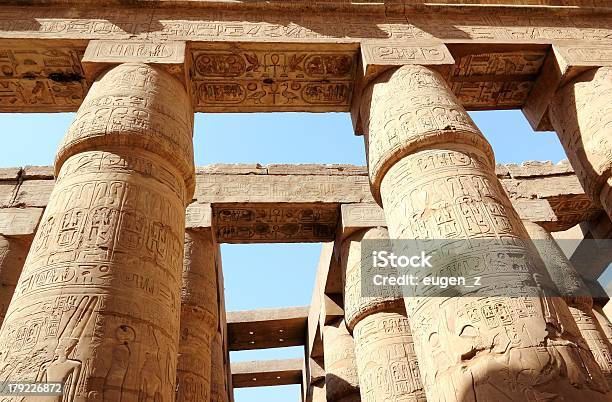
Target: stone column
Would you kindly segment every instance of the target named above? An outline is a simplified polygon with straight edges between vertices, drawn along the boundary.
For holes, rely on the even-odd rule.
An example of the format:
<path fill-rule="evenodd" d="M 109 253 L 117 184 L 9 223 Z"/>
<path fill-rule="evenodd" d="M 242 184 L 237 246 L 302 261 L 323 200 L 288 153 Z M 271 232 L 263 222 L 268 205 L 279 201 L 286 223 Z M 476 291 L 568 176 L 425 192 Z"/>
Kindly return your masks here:
<path fill-rule="evenodd" d="M 609 342 L 603 330 L 594 315 L 593 308 L 593 300 L 590 296 L 588 289 L 573 265 L 567 258 L 554 239 L 547 230 L 535 223 L 527 221 L 523 221 L 528 234 L 533 241 L 534 245 L 545 264 L 547 270 L 565 301 L 589 349 L 592 353 L 602 372 L 607 379 L 610 386 L 612 386 L 612 346 Z"/>
<path fill-rule="evenodd" d="M 343 318 L 338 318 L 325 325 L 323 331 L 323 336 L 325 367 L 326 372 L 325 377 L 325 385 L 327 400 L 331 402 L 360 402 L 359 383 L 355 358 L 354 342 L 346 327 L 345 322 Z"/>
<path fill-rule="evenodd" d="M 211 395 L 210 402 L 228 402 L 228 395 L 226 381 L 226 374 L 224 360 L 224 354 L 223 343 L 221 334 L 218 330 L 213 339 L 211 351 Z"/>
<path fill-rule="evenodd" d="M 472 297 L 458 297 L 435 291 L 424 297 L 404 297 L 424 388 L 429 402 L 442 401 L 552 399 L 555 395 L 574 400 L 607 400 L 607 384 L 593 358 L 584 360 L 578 342 L 581 338 L 565 303 L 560 299 L 532 297 L 541 292 L 533 276 L 540 272 L 550 280 L 527 241 L 525 230 L 496 176 L 493 154 L 490 146 L 453 94 L 439 73 L 423 66 L 408 65 L 382 73 L 365 89 L 361 111 L 364 120 L 370 179 L 374 197 L 383 207 L 391 239 L 423 239 L 424 251 L 431 255 L 436 252 L 437 261 L 431 271 L 424 270 L 421 274 L 481 276 L 514 298 L 479 296 L 480 290 L 472 290 Z M 446 257 L 446 249 L 429 249 L 426 240 L 491 240 L 475 244 L 458 256 L 470 263 L 453 265 L 456 259 Z M 521 264 L 515 266 L 506 262 L 514 258 Z"/>
<path fill-rule="evenodd" d="M 594 315 L 597 321 L 602 329 L 605 336 L 609 343 L 612 344 L 612 324 L 601 308 L 601 306 L 594 305 L 593 310 Z"/>
<path fill-rule="evenodd" d="M 608 215 L 612 218 L 612 67 L 603 67 L 583 73 L 558 89 L 549 107 L 549 118 L 565 150 L 569 160 L 586 192 L 594 202 L 601 204 Z"/>
<path fill-rule="evenodd" d="M 0 235 L 0 324 L 2 323 L 6 312 L 13 296 L 21 272 L 31 245 L 31 238 L 6 236 Z"/>
<path fill-rule="evenodd" d="M 342 242 L 342 263 L 345 279 L 345 317 L 348 329 L 353 333 L 361 397 L 362 402 L 411 401 L 426 401 L 421 383 L 419 369 L 403 299 L 399 288 L 388 286 L 373 286 L 372 279 L 374 274 L 393 274 L 392 269 L 388 272 L 380 269 L 373 273 L 371 265 L 362 260 L 362 246 L 367 250 L 365 255 L 371 255 L 369 246 L 378 251 L 390 249 L 388 231 L 384 228 L 371 228 L 354 233 Z"/>
<path fill-rule="evenodd" d="M 190 99 L 183 85 L 164 70 L 144 64 L 126 63 L 114 67 L 95 80 L 58 151 L 55 166 L 57 180 L 33 243 L 0 334 L 0 378 L 65 383 L 64 400 L 92 400 L 100 401 L 157 400 L 172 401 L 174 397 L 179 336 L 180 296 L 186 204 L 191 201 L 194 188 L 194 175 L 192 140 L 193 114 Z"/>
<path fill-rule="evenodd" d="M 325 379 L 321 379 L 311 385 L 312 389 L 312 396 L 311 401 L 314 402 L 327 402 L 325 383 Z"/>
<path fill-rule="evenodd" d="M 179 350 L 177 374 L 176 400 L 181 402 L 196 401 L 209 401 L 211 389 L 211 345 L 218 328 L 218 316 L 216 260 L 219 254 L 218 246 L 215 242 L 210 229 L 203 230 L 186 230 L 185 237 L 185 249 L 182 280 L 181 311 Z"/>

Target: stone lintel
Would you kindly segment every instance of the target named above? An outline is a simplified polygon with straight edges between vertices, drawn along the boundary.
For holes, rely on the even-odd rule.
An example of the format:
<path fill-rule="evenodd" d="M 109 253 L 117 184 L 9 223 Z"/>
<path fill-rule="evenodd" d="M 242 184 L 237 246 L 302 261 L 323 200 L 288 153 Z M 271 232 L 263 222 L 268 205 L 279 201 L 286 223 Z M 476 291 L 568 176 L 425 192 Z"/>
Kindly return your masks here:
<path fill-rule="evenodd" d="M 340 235 L 345 236 L 360 228 L 373 227 L 380 223 L 380 212 L 373 204 L 368 178 L 363 174 L 363 166 L 277 165 L 266 166 L 219 165 L 198 169 L 195 200 L 187 209 L 187 228 L 213 228 L 218 243 L 311 242 L 332 242 Z M 593 219 L 602 211 L 589 200 L 568 163 L 529 162 L 521 165 L 498 165 L 497 173 L 505 189 L 522 217 L 540 223 L 550 231 L 566 230 L 580 222 Z M 0 180 L 0 208 L 11 209 L 15 208 L 46 207 L 54 182 L 51 172 L 47 167 L 27 167 L 4 170 L 5 179 Z M 325 285 L 327 293 L 336 293 L 331 282 Z"/>
<path fill-rule="evenodd" d="M 397 42 L 387 41 L 362 41 L 361 46 L 361 56 L 357 70 L 355 89 L 351 106 L 351 117 L 355 134 L 363 135 L 363 127 L 360 115 L 360 109 L 362 101 L 362 92 L 371 81 L 379 75 L 392 68 L 410 64 L 425 65 L 436 69 L 445 74 L 449 67 L 455 64 L 455 60 L 444 43 L 438 42 L 416 41 L 412 43 L 408 41 Z"/>
<path fill-rule="evenodd" d="M 21 236 L 28 237 L 34 234 L 42 216 L 43 208 L 9 208 L 7 209 L 0 209 L 0 235 L 9 236 Z"/>
<path fill-rule="evenodd" d="M 186 41 L 157 41 L 135 40 L 90 40 L 81 63 L 87 79 L 91 83 L 104 71 L 115 65 L 131 62 L 160 65 L 177 78 L 183 83 L 188 82 L 186 78 L 185 58 L 186 50 Z"/>
<path fill-rule="evenodd" d="M 548 119 L 547 113 L 548 107 L 558 89 L 566 83 L 584 71 L 594 68 L 608 66 L 612 66 L 612 44 L 600 44 L 573 42 L 571 43 L 561 43 L 553 44 L 540 73 L 522 109 L 527 119 L 535 131 L 550 131 L 554 130 Z"/>
<path fill-rule="evenodd" d="M 305 345 L 306 330 L 308 315 L 308 307 L 292 307 L 288 308 L 268 309 L 245 311 L 227 312 L 228 347 L 230 351 L 276 348 Z"/>
<path fill-rule="evenodd" d="M 234 388 L 272 386 L 298 384 L 302 384 L 302 379 L 303 359 L 286 359 L 282 360 L 265 360 L 259 361 L 237 362 L 231 364 L 232 382 Z"/>

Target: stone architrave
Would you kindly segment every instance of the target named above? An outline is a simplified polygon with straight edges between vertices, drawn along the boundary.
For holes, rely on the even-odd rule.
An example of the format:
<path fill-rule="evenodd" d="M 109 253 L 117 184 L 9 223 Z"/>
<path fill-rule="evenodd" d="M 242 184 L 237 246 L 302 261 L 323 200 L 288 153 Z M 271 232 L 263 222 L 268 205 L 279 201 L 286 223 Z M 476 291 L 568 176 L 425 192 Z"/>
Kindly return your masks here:
<path fill-rule="evenodd" d="M 64 401 L 93 400 L 108 401 L 131 400 L 174 400 L 179 337 L 180 297 L 186 205 L 192 200 L 195 174 L 192 143 L 193 113 L 189 96 L 182 83 L 160 68 L 138 63 L 125 63 L 112 68 L 96 79 L 59 148 L 55 163 L 56 184 L 36 234 L 0 333 L 0 377 L 29 381 L 60 382 L 64 384 Z"/>
<path fill-rule="evenodd" d="M 433 241 L 431 248 L 423 241 L 425 254 L 437 253 L 438 261 L 431 270 L 422 269 L 422 275 L 480 275 L 495 281 L 495 286 L 516 297 L 478 297 L 478 289 L 469 297 L 442 295 L 413 296 L 410 292 L 404 298 L 423 384 L 428 401 L 551 399 L 562 395 L 567 399 L 600 401 L 609 400 L 607 383 L 591 354 L 580 347 L 582 339 L 565 303 L 559 298 L 533 297 L 543 292 L 533 275 L 540 272 L 549 279 L 540 260 L 527 243 L 525 229 L 496 176 L 493 153 L 489 144 L 452 93 L 439 73 L 424 66 L 406 65 L 378 76 L 366 89 L 361 109 L 364 124 L 370 179 L 374 198 L 383 207 L 391 239 L 480 240 L 461 258 L 470 258 L 477 265 L 462 267 L 459 273 L 451 260 Z M 508 258 L 519 258 L 522 262 L 520 273 L 506 263 Z M 497 265 L 510 271 L 502 273 Z"/>
<path fill-rule="evenodd" d="M 550 233 L 539 225 L 528 221 L 523 221 L 528 234 L 544 263 L 550 276 L 566 302 L 573 317 L 589 349 L 592 353 L 602 372 L 612 388 L 612 347 L 597 319 L 595 318 L 593 310 L 593 299 L 588 293 L 588 288 L 572 264 L 567 258 Z"/>
<path fill-rule="evenodd" d="M 589 70 L 574 78 L 557 90 L 549 107 L 548 115 L 551 123 L 557 133 L 571 164 L 587 195 L 596 203 L 600 203 L 610 218 L 612 217 L 612 66 Z"/>
<path fill-rule="evenodd" d="M 192 401 L 209 401 L 211 388 L 211 347 L 218 328 L 218 316 L 216 260 L 219 256 L 218 247 L 213 238 L 212 231 L 208 230 L 186 230 L 185 237 L 185 249 L 182 282 L 180 329 L 179 351 L 177 373 L 176 400 L 185 402 Z"/>
<path fill-rule="evenodd" d="M 384 250 L 391 250 L 387 228 L 377 227 L 356 232 L 343 240 L 341 256 L 345 283 L 344 293 L 345 319 L 349 330 L 353 333 L 361 399 L 364 402 L 406 401 L 425 402 L 425 395 L 421 383 L 419 369 L 403 299 L 399 288 L 390 286 L 375 286 L 370 282 L 375 274 L 398 274 L 391 269 L 372 268 L 370 264 L 362 259 L 362 247 L 366 247 L 362 242 L 373 241 L 377 251 L 379 245 L 385 244 Z"/>
<path fill-rule="evenodd" d="M 0 235 L 0 324 L 3 322 L 5 314 L 11 301 L 16 286 L 32 242 L 32 237 L 16 237 Z"/>
<path fill-rule="evenodd" d="M 345 322 L 343 318 L 337 318 L 324 325 L 323 336 L 325 363 L 325 387 L 327 400 L 341 402 L 359 402 L 360 398 L 359 383 L 355 357 L 354 343 L 353 338 L 347 330 Z"/>
<path fill-rule="evenodd" d="M 228 402 L 228 395 L 226 381 L 226 376 L 227 374 L 225 370 L 223 342 L 221 332 L 217 331 L 213 339 L 211 350 L 211 387 L 210 402 Z"/>

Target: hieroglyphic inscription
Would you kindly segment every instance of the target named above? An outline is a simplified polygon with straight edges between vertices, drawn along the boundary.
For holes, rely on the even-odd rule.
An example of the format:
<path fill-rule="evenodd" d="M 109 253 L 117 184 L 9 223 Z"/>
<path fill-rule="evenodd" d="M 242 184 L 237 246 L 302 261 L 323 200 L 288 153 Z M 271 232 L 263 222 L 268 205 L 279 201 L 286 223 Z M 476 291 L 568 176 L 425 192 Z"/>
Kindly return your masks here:
<path fill-rule="evenodd" d="M 32 48 L 25 46 L 11 45 L 13 46 L 0 46 L 0 109 L 4 111 L 34 111 L 38 110 L 55 111 L 74 111 L 82 101 L 87 91 L 87 87 L 80 61 L 84 49 L 78 46 L 52 48 L 44 45 Z"/>
<path fill-rule="evenodd" d="M 546 51 L 524 51 L 513 53 L 492 53 L 468 55 L 458 58 L 456 64 L 452 67 L 449 80 L 452 91 L 466 109 L 507 108 L 514 108 L 522 106 L 530 92 L 534 81 L 546 57 Z"/>
<path fill-rule="evenodd" d="M 313 107 L 321 107 L 327 110 L 346 110 L 349 104 L 352 92 L 352 82 L 355 70 L 355 51 L 296 50 L 289 48 L 276 48 L 272 50 L 246 46 L 224 50 L 213 50 L 209 45 L 206 49 L 194 48 L 192 52 L 192 84 L 195 97 L 196 111 L 222 111 L 232 107 L 238 107 L 242 110 L 303 110 Z"/>
<path fill-rule="evenodd" d="M 556 131 L 571 164 L 587 195 L 596 203 L 602 205 L 607 214 L 612 217 L 612 138 L 610 134 L 610 127 L 612 123 L 612 104 L 609 99 L 612 94 L 612 66 L 587 71 L 568 83 L 558 90 L 550 105 L 548 114 L 551 122 Z"/>
<path fill-rule="evenodd" d="M 343 318 L 338 318 L 324 326 L 323 333 L 326 372 L 325 377 L 325 384 L 327 400 L 332 401 L 340 400 L 357 401 L 359 397 L 359 384 L 356 361 L 355 360 L 355 348 L 353 340 L 347 329 Z M 350 399 L 351 395 L 356 399 Z"/>
<path fill-rule="evenodd" d="M 186 176 L 189 162 L 194 175 L 191 147 L 187 150 L 174 146 L 179 139 L 191 137 L 189 121 L 184 121 L 191 109 L 191 104 L 181 84 L 168 74 L 145 65 L 123 64 L 105 74 L 93 86 L 60 148 L 61 156 L 56 159 L 57 180 L 45 211 L 0 333 L 0 378 L 64 383 L 64 400 L 96 399 L 102 401 L 135 400 L 172 400 L 175 392 L 180 306 L 180 287 L 185 221 L 184 207 L 192 195 L 187 186 L 195 180 Z M 98 100 L 108 92 L 120 99 L 129 99 L 118 114 L 108 113 Z M 165 122 L 169 128 L 180 126 L 175 138 L 158 137 L 158 147 L 147 147 L 143 138 L 153 139 Z M 173 104 L 164 109 L 163 103 Z"/>
<path fill-rule="evenodd" d="M 199 231 L 187 230 L 185 236 L 185 250 L 182 279 L 180 332 L 177 371 L 177 383 L 176 400 L 188 402 L 209 401 L 211 392 L 211 348 L 213 344 L 213 339 L 217 332 L 219 319 L 218 315 L 217 282 L 216 262 L 220 256 L 217 244 L 215 243 L 210 229 Z"/>
<path fill-rule="evenodd" d="M 417 297 L 404 287 L 404 299 L 417 354 L 423 384 L 429 401 L 477 399 L 521 399 L 527 394 L 538 395 L 545 386 L 550 398 L 555 394 L 602 401 L 607 399 L 608 387 L 592 355 L 581 347 L 580 336 L 566 304 L 561 299 L 529 296 L 534 294 L 545 295 L 540 278 L 548 278 L 541 261 L 525 241 L 525 230 L 494 172 L 493 158 L 488 144 L 444 82 L 435 72 L 420 66 L 405 66 L 377 81 L 363 106 L 372 109 L 366 133 L 370 146 L 369 154 L 372 182 L 381 182 L 380 195 L 392 239 L 418 239 L 420 250 L 432 256 L 432 267 L 413 270 L 416 276 L 472 276 L 476 274 L 491 281 L 489 286 L 505 289 L 498 297 L 479 297 L 479 290 L 469 293 L 470 297 L 452 297 L 438 288 L 425 288 L 425 297 Z M 460 240 L 490 239 L 490 242 L 471 242 L 471 247 L 459 253 L 471 264 L 456 264 L 456 257 L 449 247 L 438 247 L 431 239 L 442 239 L 459 244 Z M 563 343 L 547 344 L 548 330 L 555 327 L 555 334 Z M 555 369 L 554 375 L 549 374 L 552 367 L 571 367 L 572 377 L 563 369 Z M 439 118 L 423 123 L 421 116 L 435 115 Z M 398 253 L 411 252 L 394 243 Z M 410 93 L 414 97 L 393 96 L 398 93 Z M 518 361 L 527 363 L 529 375 L 524 364 L 514 365 Z"/>
<path fill-rule="evenodd" d="M 585 343 L 582 347 L 590 350 L 610 386 L 612 386 L 612 346 L 607 339 L 604 331 L 597 322 L 593 312 L 593 298 L 581 276 L 554 238 L 541 226 L 525 220 L 524 224 L 528 234 L 531 239 L 555 285 L 566 302 L 582 336 Z"/>
<path fill-rule="evenodd" d="M 374 275 L 395 276 L 399 273 L 395 267 L 373 267 L 369 260 L 363 260 L 364 256 L 372 255 L 368 248 L 375 239 L 377 244 L 371 251 L 391 251 L 387 228 L 377 227 L 355 233 L 342 241 L 341 252 L 341 261 L 344 278 L 344 308 L 347 325 L 353 332 L 360 387 L 361 400 L 371 402 L 383 402 L 391 400 L 407 400 L 425 402 L 425 395 L 421 383 L 417 360 L 400 287 L 394 286 L 375 286 L 371 279 Z"/>
<path fill-rule="evenodd" d="M 442 39 L 520 42 L 537 42 L 568 39 L 598 41 L 610 40 L 612 33 L 609 15 L 576 13 L 545 8 L 518 7 L 513 9 L 506 8 L 502 14 L 494 8 L 479 7 L 471 13 L 463 9 L 421 10 L 399 19 L 360 10 L 358 5 L 349 13 L 321 13 L 316 10 L 268 11 L 270 12 L 217 9 L 195 14 L 191 8 L 134 9 L 127 7 L 103 9 L 99 8 L 81 9 L 76 14 L 72 8 L 40 7 L 35 9 L 20 7 L 4 7 L 0 15 L 0 31 L 3 37 L 43 37 L 83 39 L 118 39 L 132 37 L 200 41 L 275 41 L 279 42 L 313 40 L 345 40 L 367 38 L 400 40 L 405 39 Z"/>
<path fill-rule="evenodd" d="M 215 230 L 217 241 L 225 243 L 264 242 L 331 241 L 334 237 L 339 215 L 339 207 L 334 205 L 320 206 L 309 204 L 279 204 L 273 205 L 256 203 L 236 206 L 229 204 L 214 204 L 213 209 L 213 226 Z"/>

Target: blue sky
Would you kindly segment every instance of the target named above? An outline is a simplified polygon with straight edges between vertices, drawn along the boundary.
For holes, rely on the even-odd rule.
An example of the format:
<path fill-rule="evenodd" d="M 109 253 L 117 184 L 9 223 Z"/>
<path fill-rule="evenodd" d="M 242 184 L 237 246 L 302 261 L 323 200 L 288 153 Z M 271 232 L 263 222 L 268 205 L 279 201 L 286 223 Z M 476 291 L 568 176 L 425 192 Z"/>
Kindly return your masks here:
<path fill-rule="evenodd" d="M 336 163 L 365 164 L 363 139 L 353 135 L 349 114 L 343 113 L 313 114 L 299 113 L 271 113 L 267 114 L 196 114 L 194 139 L 196 164 L 225 163 Z M 228 311 L 276 307 L 309 305 L 321 244 L 269 244 L 264 245 L 222 245 L 222 252 L 225 281 L 226 303 Z M 0 127 L 2 138 L 0 145 L 0 167 L 32 165 L 51 165 L 58 144 L 74 115 L 69 113 L 55 114 L 0 114 Z M 528 160 L 549 160 L 556 162 L 566 158 L 555 133 L 534 133 L 520 111 L 494 111 L 470 113 L 493 147 L 498 163 L 518 163 Z M 236 402 L 299 402 L 300 386 L 235 390 Z M 264 351 L 232 353 L 232 361 L 301 357 L 303 348 L 287 348 Z"/>

